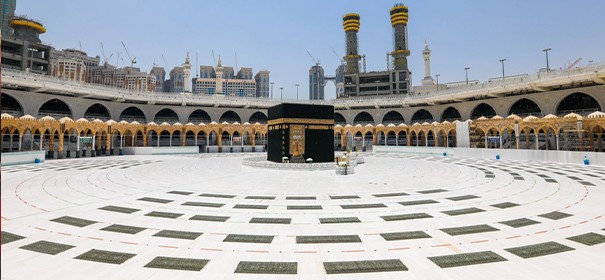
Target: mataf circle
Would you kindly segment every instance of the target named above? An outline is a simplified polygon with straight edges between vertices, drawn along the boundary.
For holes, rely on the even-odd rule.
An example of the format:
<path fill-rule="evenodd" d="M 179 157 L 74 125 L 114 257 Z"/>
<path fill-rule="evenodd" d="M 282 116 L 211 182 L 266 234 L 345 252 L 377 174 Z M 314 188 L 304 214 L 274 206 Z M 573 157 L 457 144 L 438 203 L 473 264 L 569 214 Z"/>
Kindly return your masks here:
<path fill-rule="evenodd" d="M 2 279 L 72 279 L 84 274 L 86 279 L 417 279 L 600 279 L 605 272 L 602 262 L 605 255 L 605 167 L 543 162 L 492 160 L 407 154 L 374 154 L 364 154 L 365 163 L 357 166 L 353 175 L 340 176 L 333 170 L 306 171 L 255 167 L 242 164 L 247 155 L 189 155 L 135 156 L 58 160 L 38 165 L 2 167 Z"/>

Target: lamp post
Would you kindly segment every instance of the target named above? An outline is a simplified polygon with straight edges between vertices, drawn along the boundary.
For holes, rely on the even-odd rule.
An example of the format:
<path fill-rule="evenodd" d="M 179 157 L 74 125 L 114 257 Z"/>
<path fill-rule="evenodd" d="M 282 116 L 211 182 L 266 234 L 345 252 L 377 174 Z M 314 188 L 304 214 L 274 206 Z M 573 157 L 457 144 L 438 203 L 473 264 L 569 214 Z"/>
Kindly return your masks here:
<path fill-rule="evenodd" d="M 273 97 L 273 88 L 274 82 L 270 82 L 271 88 L 271 92 L 270 99 L 274 98 Z"/>
<path fill-rule="evenodd" d="M 440 74 L 436 74 L 437 89 L 438 92 L 439 90 L 439 78 Z"/>
<path fill-rule="evenodd" d="M 297 102 L 299 98 L 299 88 L 300 84 L 296 84 L 297 92 L 296 90 L 297 96 Z"/>
<path fill-rule="evenodd" d="M 280 87 L 280 100 L 283 100 L 283 87 Z"/>
<path fill-rule="evenodd" d="M 548 52 L 552 49 L 550 48 L 545 48 L 547 49 L 543 49 L 543 53 L 544 51 L 546 55 L 546 66 L 547 66 L 546 68 L 548 73 L 550 71 L 549 64 L 549 59 Z"/>
<path fill-rule="evenodd" d="M 464 70 L 465 70 L 466 78 L 466 84 L 467 86 L 469 85 L 468 74 L 468 70 L 471 68 L 469 67 L 465 67 Z"/>
<path fill-rule="evenodd" d="M 504 62 L 508 60 L 506 59 L 500 59 L 499 61 L 501 62 L 502 66 L 502 80 L 504 83 L 505 77 Z"/>

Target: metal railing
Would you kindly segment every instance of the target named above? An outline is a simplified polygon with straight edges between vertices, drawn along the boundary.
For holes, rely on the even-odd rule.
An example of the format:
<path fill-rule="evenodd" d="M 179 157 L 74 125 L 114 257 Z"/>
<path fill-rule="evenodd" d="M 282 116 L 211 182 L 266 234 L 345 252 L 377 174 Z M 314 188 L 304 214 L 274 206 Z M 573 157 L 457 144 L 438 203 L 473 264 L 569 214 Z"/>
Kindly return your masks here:
<path fill-rule="evenodd" d="M 542 81 L 550 81 L 565 77 L 572 79 L 577 76 L 601 72 L 605 72 L 605 62 L 567 70 L 553 70 L 546 72 L 540 72 L 535 74 L 513 79 L 506 79 L 499 81 L 486 82 L 479 84 L 458 87 L 422 94 L 355 97 L 327 100 L 270 99 L 263 97 L 248 97 L 175 93 L 155 92 L 143 92 L 99 84 L 87 83 L 39 74 L 25 72 L 13 69 L 2 67 L 2 84 L 14 84 L 24 86 L 29 82 L 32 87 L 44 87 L 59 90 L 77 95 L 93 95 L 121 100 L 145 101 L 151 104 L 155 103 L 200 105 L 208 105 L 225 104 L 238 106 L 267 108 L 282 102 L 295 103 L 333 105 L 338 108 L 346 108 L 350 106 L 375 106 L 399 104 L 404 105 L 409 102 L 418 103 L 431 98 L 501 88 L 505 90 L 510 86 L 528 86 L 535 82 Z"/>

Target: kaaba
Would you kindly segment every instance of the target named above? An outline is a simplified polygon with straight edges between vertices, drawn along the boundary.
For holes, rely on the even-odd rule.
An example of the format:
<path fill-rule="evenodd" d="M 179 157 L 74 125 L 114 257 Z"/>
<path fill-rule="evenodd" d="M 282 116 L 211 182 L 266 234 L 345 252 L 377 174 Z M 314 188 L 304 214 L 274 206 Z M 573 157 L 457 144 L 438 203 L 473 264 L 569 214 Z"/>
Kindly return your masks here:
<path fill-rule="evenodd" d="M 292 162 L 305 162 L 305 160 L 310 158 L 315 162 L 334 162 L 334 107 L 330 105 L 315 105 L 283 103 L 268 109 L 268 153 L 267 160 L 275 162 L 281 162 L 285 156 Z"/>

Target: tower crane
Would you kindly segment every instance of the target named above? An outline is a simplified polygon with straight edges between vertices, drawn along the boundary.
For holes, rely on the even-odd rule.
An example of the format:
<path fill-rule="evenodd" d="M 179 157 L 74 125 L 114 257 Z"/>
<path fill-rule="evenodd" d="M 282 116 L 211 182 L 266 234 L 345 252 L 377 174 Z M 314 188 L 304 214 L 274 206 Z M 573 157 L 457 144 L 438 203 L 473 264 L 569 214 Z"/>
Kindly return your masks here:
<path fill-rule="evenodd" d="M 332 50 L 332 51 L 337 58 L 340 62 L 342 64 L 344 64 L 345 63 L 343 59 L 338 54 L 334 49 L 333 47 Z"/>
<path fill-rule="evenodd" d="M 165 71 L 168 71 L 168 69 L 166 61 L 164 56 L 162 53 L 162 58 L 164 63 L 165 69 Z"/>
<path fill-rule="evenodd" d="M 571 63 L 567 69 L 568 70 L 572 69 L 573 67 L 579 63 L 582 59 L 582 57 L 579 58 L 572 63 Z"/>
<path fill-rule="evenodd" d="M 315 59 L 309 51 L 307 49 L 307 53 L 316 65 L 317 66 L 321 65 L 320 64 L 320 61 Z"/>
<path fill-rule="evenodd" d="M 133 67 L 136 62 L 136 56 L 134 57 L 131 56 L 124 42 L 122 40 L 121 42 L 131 62 L 131 67 Z"/>
<path fill-rule="evenodd" d="M 101 49 L 104 63 L 107 64 L 108 60 L 105 54 L 104 49 L 103 43 L 101 41 Z"/>

